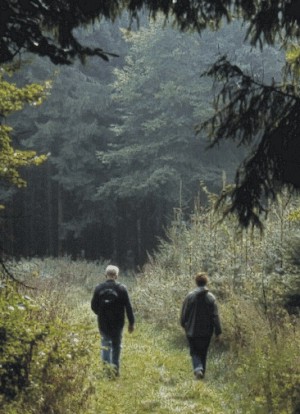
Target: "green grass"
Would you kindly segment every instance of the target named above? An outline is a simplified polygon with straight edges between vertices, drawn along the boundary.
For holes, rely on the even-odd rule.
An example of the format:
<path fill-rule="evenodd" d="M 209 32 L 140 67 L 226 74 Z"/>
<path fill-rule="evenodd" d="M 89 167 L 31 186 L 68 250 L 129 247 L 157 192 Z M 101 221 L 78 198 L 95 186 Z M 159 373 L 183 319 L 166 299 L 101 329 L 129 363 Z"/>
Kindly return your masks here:
<path fill-rule="evenodd" d="M 187 347 L 177 347 L 170 343 L 169 333 L 161 331 L 149 324 L 137 324 L 137 330 L 130 335 L 126 332 L 123 339 L 123 347 L 121 359 L 121 376 L 112 380 L 105 372 L 99 358 L 99 348 L 94 350 L 92 356 L 95 360 L 89 380 L 90 380 L 95 394 L 90 399 L 90 406 L 86 414 L 98 413 L 109 414 L 115 413 L 120 414 L 127 414 L 157 413 L 161 414 L 178 413 L 224 413 L 224 404 L 221 393 L 216 386 L 214 376 L 220 367 L 212 355 L 207 368 L 211 371 L 203 381 L 196 381 L 193 376 L 190 358 Z"/>

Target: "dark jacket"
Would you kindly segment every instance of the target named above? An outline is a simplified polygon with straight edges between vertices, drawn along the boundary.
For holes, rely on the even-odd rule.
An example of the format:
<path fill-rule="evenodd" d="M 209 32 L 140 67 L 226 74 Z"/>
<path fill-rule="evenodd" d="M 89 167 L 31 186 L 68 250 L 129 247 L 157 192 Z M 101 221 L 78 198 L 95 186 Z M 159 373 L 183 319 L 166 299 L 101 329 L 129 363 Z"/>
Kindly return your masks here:
<path fill-rule="evenodd" d="M 187 295 L 185 299 L 182 307 L 180 323 L 185 330 L 187 337 L 211 337 L 214 331 L 216 335 L 220 335 L 222 331 L 215 297 L 206 287 L 198 287 Z"/>
<path fill-rule="evenodd" d="M 130 325 L 133 325 L 135 320 L 127 289 L 126 286 L 114 280 L 109 279 L 104 282 L 100 284 L 95 288 L 91 303 L 91 307 L 94 312 L 98 317 L 98 326 L 100 331 L 110 336 L 118 335 L 122 330 L 124 326 L 125 322 L 125 310 Z M 99 293 L 108 288 L 110 288 L 116 291 L 118 295 L 118 298 L 116 302 L 113 306 L 113 308 L 99 310 Z"/>

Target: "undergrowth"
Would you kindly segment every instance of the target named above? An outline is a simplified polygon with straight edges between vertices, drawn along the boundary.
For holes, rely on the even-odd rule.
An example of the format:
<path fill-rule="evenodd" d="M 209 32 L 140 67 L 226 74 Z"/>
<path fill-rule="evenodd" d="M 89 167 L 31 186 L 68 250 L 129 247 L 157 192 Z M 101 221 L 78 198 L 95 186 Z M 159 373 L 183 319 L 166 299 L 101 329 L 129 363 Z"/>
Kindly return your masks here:
<path fill-rule="evenodd" d="M 142 273 L 130 278 L 121 277 L 121 281 L 128 286 L 137 318 L 137 325 L 134 334 L 124 334 L 120 379 L 112 379 L 103 368 L 100 361 L 100 343 L 95 316 L 90 309 L 90 300 L 94 287 L 102 280 L 106 263 L 74 262 L 68 258 L 22 261 L 10 264 L 14 274 L 33 289 L 13 283 L 3 276 L 0 292 L 1 400 L 1 414 L 96 414 L 166 413 L 261 414 L 298 414 L 300 410 L 300 334 L 297 308 L 290 309 L 285 304 L 286 297 L 299 286 L 299 243 L 292 243 L 293 237 L 297 239 L 299 222 L 291 218 L 295 203 L 281 200 L 271 212 L 263 236 L 254 232 L 239 232 L 232 219 L 215 226 L 217 219 L 211 210 L 197 207 L 189 222 L 184 222 L 179 211 L 169 232 L 169 241 L 163 241 L 157 254 L 149 260 Z M 208 270 L 210 278 L 209 287 L 217 297 L 223 329 L 222 344 L 211 343 L 207 375 L 205 381 L 194 381 L 184 334 L 179 325 L 179 316 L 182 302 L 188 291 L 194 287 L 193 274 L 200 270 Z"/>

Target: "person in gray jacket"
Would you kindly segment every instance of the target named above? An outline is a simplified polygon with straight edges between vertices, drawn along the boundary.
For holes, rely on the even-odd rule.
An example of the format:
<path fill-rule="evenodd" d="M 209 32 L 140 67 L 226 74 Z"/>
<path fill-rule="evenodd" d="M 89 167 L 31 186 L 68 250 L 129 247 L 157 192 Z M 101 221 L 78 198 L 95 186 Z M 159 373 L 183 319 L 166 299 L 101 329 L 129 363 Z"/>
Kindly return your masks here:
<path fill-rule="evenodd" d="M 207 354 L 209 345 L 214 332 L 217 340 L 219 340 L 222 332 L 215 296 L 210 292 L 206 286 L 208 282 L 208 277 L 206 273 L 198 273 L 195 277 L 197 288 L 190 292 L 186 297 L 182 306 L 180 322 L 185 331 L 189 345 L 193 368 L 196 379 L 203 379 L 205 374 Z"/>

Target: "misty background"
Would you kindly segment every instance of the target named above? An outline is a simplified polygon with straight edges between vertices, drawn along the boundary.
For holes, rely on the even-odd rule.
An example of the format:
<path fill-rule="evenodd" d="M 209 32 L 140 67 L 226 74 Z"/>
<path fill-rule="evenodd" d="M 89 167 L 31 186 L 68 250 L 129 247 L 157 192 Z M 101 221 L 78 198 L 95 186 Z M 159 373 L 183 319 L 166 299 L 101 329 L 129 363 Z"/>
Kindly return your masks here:
<path fill-rule="evenodd" d="M 233 182 L 236 169 L 252 148 L 238 147 L 232 142 L 226 142 L 217 148 L 207 149 L 209 143 L 204 133 L 196 134 L 195 127 L 212 114 L 211 104 L 217 87 L 209 78 L 200 76 L 222 55 L 227 55 L 230 61 L 261 82 L 267 82 L 280 75 L 284 62 L 284 54 L 278 48 L 265 46 L 263 53 L 244 42 L 246 28 L 237 21 L 223 27 L 217 32 L 206 31 L 201 34 L 179 32 L 170 26 L 163 27 L 163 21 L 150 22 L 141 18 L 139 29 L 133 24 L 128 31 L 129 20 L 124 16 L 113 24 L 105 21 L 76 33 L 82 43 L 96 47 L 99 42 L 105 50 L 118 54 L 107 63 L 92 57 L 83 65 L 79 62 L 68 67 L 55 66 L 47 59 L 28 55 L 27 62 L 15 76 L 14 81 L 19 85 L 50 79 L 54 83 L 47 100 L 38 108 L 30 107 L 10 117 L 10 123 L 14 128 L 14 138 L 18 146 L 50 155 L 48 159 L 40 168 L 27 168 L 22 173 L 28 184 L 24 189 L 1 189 L 1 198 L 5 201 L 7 218 L 2 235 L 2 244 L 5 251 L 15 257 L 69 256 L 91 260 L 110 259 L 127 269 L 135 269 L 143 265 L 155 248 L 179 210 L 187 218 L 197 202 L 205 207 L 206 197 L 204 187 L 213 192 L 219 193 L 225 182 Z"/>

